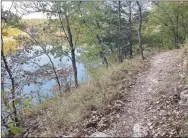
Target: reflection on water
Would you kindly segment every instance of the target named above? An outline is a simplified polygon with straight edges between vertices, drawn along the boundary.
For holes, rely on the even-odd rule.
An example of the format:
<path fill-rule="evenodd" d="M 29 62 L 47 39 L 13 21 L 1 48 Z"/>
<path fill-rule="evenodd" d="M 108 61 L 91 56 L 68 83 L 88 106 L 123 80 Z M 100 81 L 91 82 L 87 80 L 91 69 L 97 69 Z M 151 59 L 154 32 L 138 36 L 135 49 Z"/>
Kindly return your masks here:
<path fill-rule="evenodd" d="M 37 102 L 35 96 L 38 97 L 38 93 L 41 97 L 48 98 L 53 96 L 52 90 L 51 90 L 53 86 L 57 84 L 56 81 L 57 80 L 42 80 L 43 84 L 42 86 L 39 84 L 35 84 L 25 85 L 23 89 L 24 94 L 28 94 L 33 96 L 34 102 L 35 103 Z M 33 62 L 37 63 L 40 66 L 44 65 L 48 63 L 50 63 L 49 60 L 49 59 L 45 54 L 43 55 L 42 55 L 33 59 L 31 59 L 29 63 L 23 65 L 23 70 L 28 71 L 34 71 L 37 69 L 36 66 L 33 65 Z M 68 57 L 64 56 L 60 61 L 60 58 L 54 58 L 53 54 L 52 56 L 51 54 L 50 56 L 57 70 L 62 68 L 62 65 L 64 65 L 72 67 L 71 65 L 72 65 L 71 61 Z M 81 63 L 77 63 L 78 80 L 79 82 L 83 82 L 88 79 L 87 78 L 86 71 L 83 64 Z M 33 53 L 32 52 L 27 56 L 32 56 Z M 34 95 L 33 91 L 38 92 L 37 94 L 35 93 Z M 79 53 L 76 52 L 76 55 L 79 56 Z M 73 81 L 73 77 L 72 75 L 72 79 Z M 40 79 L 39 77 L 38 79 Z M 38 50 L 38 47 L 37 48 Z"/>

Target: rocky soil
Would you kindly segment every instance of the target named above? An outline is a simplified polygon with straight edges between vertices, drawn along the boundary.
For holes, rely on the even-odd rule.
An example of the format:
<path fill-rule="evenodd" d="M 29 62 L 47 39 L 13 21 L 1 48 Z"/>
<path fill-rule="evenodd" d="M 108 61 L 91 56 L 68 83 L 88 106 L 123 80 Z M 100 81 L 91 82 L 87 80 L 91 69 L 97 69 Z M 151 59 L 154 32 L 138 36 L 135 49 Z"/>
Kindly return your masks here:
<path fill-rule="evenodd" d="M 157 55 L 151 58 L 150 63 L 150 67 L 145 71 L 139 74 L 135 84 L 132 88 L 127 96 L 128 101 L 124 105 L 123 110 L 120 115 L 120 116 L 112 126 L 103 132 L 111 136 L 126 136 L 143 137 L 150 136 L 154 137 L 161 136 L 166 136 L 170 137 L 175 136 L 188 136 L 188 132 L 183 132 L 182 128 L 182 124 L 186 124 L 184 119 L 186 112 L 186 106 L 188 109 L 188 105 L 185 101 L 183 105 L 179 103 L 182 103 L 181 97 L 182 93 L 180 92 L 184 89 L 184 94 L 188 94 L 188 89 L 181 86 L 180 81 L 181 68 L 179 60 L 179 53 L 176 49 L 172 51 L 164 52 Z"/>

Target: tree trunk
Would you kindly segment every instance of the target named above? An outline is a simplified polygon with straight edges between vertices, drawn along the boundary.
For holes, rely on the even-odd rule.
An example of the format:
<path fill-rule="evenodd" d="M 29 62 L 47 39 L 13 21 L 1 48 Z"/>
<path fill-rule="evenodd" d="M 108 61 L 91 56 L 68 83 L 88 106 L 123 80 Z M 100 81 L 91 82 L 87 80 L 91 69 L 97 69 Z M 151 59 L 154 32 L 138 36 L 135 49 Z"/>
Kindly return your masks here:
<path fill-rule="evenodd" d="M 3 62 L 5 66 L 5 68 L 8 74 L 9 78 L 11 81 L 11 88 L 10 92 L 11 90 L 12 100 L 12 105 L 13 109 L 14 121 L 15 121 L 17 126 L 19 126 L 19 121 L 16 108 L 15 101 L 14 103 L 15 97 L 15 83 L 14 79 L 12 75 L 12 73 L 8 65 L 6 58 L 4 54 L 3 48 L 4 44 L 2 36 L 1 37 L 1 55 Z"/>
<path fill-rule="evenodd" d="M 78 85 L 77 70 L 76 63 L 75 53 L 75 49 L 73 43 L 71 30 L 69 24 L 69 20 L 67 14 L 65 14 L 66 26 L 68 34 L 68 39 L 71 50 L 72 65 L 73 69 L 74 76 L 75 86 L 77 89 Z"/>
<path fill-rule="evenodd" d="M 106 57 L 107 56 L 105 56 L 103 51 L 104 51 L 103 47 L 103 43 L 101 39 L 98 34 L 96 36 L 99 42 L 102 47 L 102 51 L 100 52 L 100 56 L 102 59 L 102 61 L 106 66 L 108 69 L 108 61 Z"/>
<path fill-rule="evenodd" d="M 178 5 L 176 13 L 177 13 L 176 17 L 176 21 L 175 32 L 175 39 L 174 37 L 175 41 L 175 47 L 176 49 L 180 47 L 178 47 L 179 39 L 178 41 L 179 37 L 179 32 L 178 34 L 179 26 L 179 5 Z M 179 4 L 179 3 L 178 2 L 178 4 Z"/>
<path fill-rule="evenodd" d="M 102 63 L 106 65 L 107 69 L 108 67 L 108 61 L 105 55 L 104 51 L 105 49 L 104 48 L 104 44 L 102 38 L 100 38 L 100 37 L 97 33 L 96 35 L 96 39 L 97 37 L 99 44 L 100 42 L 101 48 L 102 48 L 100 52 L 100 56 L 102 60 Z M 98 21 L 96 21 L 96 22 L 98 29 L 100 29 L 100 25 Z"/>
<path fill-rule="evenodd" d="M 118 51 L 119 61 L 121 64 L 122 60 L 122 53 L 121 48 L 120 39 L 121 35 L 120 37 L 121 25 L 121 3 L 122 2 L 118 1 L 118 14 L 119 20 L 118 33 Z"/>
<path fill-rule="evenodd" d="M 139 45 L 140 55 L 142 59 L 143 61 L 144 59 L 142 46 L 142 38 L 141 34 L 142 20 L 142 15 L 141 6 L 139 2 L 137 0 L 136 2 L 138 7 L 139 13 L 139 21 L 138 34 Z"/>
<path fill-rule="evenodd" d="M 129 57 L 132 58 L 132 12 L 131 1 L 127 2 L 129 3 L 129 36 L 128 34 L 129 39 L 128 37 L 129 43 L 129 50 L 128 48 L 129 53 Z"/>
<path fill-rule="evenodd" d="M 49 59 L 52 66 L 53 72 L 54 72 L 57 83 L 58 84 L 59 92 L 61 92 L 61 86 L 58 75 L 57 75 L 55 67 L 53 62 L 51 58 L 45 50 L 45 52 L 46 54 Z"/>
<path fill-rule="evenodd" d="M 178 48 L 177 43 L 177 36 L 175 32 L 174 39 L 174 45 L 176 49 Z"/>
<path fill-rule="evenodd" d="M 52 66 L 53 72 L 54 72 L 57 83 L 58 84 L 59 92 L 61 92 L 61 87 L 59 79 L 57 75 L 55 67 L 51 58 L 44 47 L 28 32 L 23 30 L 22 31 L 26 33 L 39 45 L 42 49 L 46 55 L 49 59 Z"/>
<path fill-rule="evenodd" d="M 71 50 L 72 64 L 74 75 L 75 86 L 77 89 L 78 85 L 77 72 L 76 61 L 75 54 L 75 50 L 73 47 Z"/>

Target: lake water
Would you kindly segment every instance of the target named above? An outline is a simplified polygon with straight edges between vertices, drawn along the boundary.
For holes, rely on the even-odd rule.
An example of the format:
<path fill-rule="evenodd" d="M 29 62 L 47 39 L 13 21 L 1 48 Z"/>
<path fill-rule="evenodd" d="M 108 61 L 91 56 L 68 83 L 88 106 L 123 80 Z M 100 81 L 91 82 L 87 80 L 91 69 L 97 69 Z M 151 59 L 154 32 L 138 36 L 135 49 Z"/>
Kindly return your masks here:
<path fill-rule="evenodd" d="M 29 86 L 27 85 L 24 86 L 23 91 L 24 94 L 30 94 L 34 91 L 38 91 L 40 94 L 40 96 L 48 98 L 53 96 L 54 95 L 51 90 L 53 86 L 57 84 L 56 80 L 48 80 L 41 86 L 37 84 L 30 84 Z M 60 58 L 55 58 L 53 57 L 55 56 L 51 55 L 50 56 L 54 64 L 57 69 L 61 69 L 60 64 L 64 64 L 64 65 L 72 67 L 71 59 L 70 61 L 69 58 L 65 56 L 60 60 Z M 79 82 L 83 82 L 87 80 L 88 78 L 88 76 L 85 69 L 83 64 L 81 63 L 77 63 L 78 80 Z M 36 62 L 41 66 L 45 64 L 50 63 L 49 60 L 49 59 L 46 55 L 42 55 L 34 59 L 31 59 Z M 36 70 L 35 66 L 32 65 L 34 64 L 30 64 L 26 65 L 27 64 L 23 65 L 23 69 L 27 71 L 32 71 Z M 33 97 L 34 104 L 35 103 L 37 102 L 37 98 Z M 78 57 L 79 55 L 79 53 L 77 52 L 75 52 Z M 72 75 L 72 79 L 73 80 L 73 77 Z M 35 96 L 37 97 L 36 93 Z M 72 83 L 74 82 L 72 81 Z M 32 56 L 32 53 L 31 54 Z"/>

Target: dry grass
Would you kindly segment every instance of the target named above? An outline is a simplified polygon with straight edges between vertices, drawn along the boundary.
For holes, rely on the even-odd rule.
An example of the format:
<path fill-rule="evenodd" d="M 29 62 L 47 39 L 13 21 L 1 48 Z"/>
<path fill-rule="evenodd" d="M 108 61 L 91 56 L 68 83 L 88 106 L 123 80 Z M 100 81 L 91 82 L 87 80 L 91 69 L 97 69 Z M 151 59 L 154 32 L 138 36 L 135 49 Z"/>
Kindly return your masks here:
<path fill-rule="evenodd" d="M 182 92 L 186 90 L 188 90 L 188 41 L 187 41 L 182 49 L 181 56 L 180 56 L 182 71 L 180 77 L 181 75 L 181 84 L 182 90 L 181 90 Z M 184 119 L 182 123 L 182 130 L 180 130 L 184 133 L 182 133 L 182 137 L 184 137 L 188 135 L 188 110 L 186 109 L 188 109 L 185 105 L 185 107 L 181 106 L 182 110 L 182 112 Z"/>
<path fill-rule="evenodd" d="M 187 86 L 188 84 L 188 42 L 186 43 L 185 44 L 183 48 L 182 49 L 182 53 L 181 51 L 180 56 L 182 71 L 182 76 L 181 74 L 183 81 L 184 85 Z"/>
<path fill-rule="evenodd" d="M 185 71 L 188 76 L 188 41 L 185 45 L 184 52 L 184 73 Z"/>
<path fill-rule="evenodd" d="M 37 116 L 39 120 L 45 120 L 45 124 L 42 124 L 49 127 L 51 131 L 56 130 L 56 131 L 60 129 L 68 127 L 72 127 L 80 125 L 81 121 L 86 115 L 90 114 L 92 110 L 103 111 L 110 102 L 115 99 L 120 97 L 125 91 L 120 90 L 123 84 L 125 86 L 127 85 L 132 81 L 134 76 L 138 73 L 143 66 L 144 66 L 143 61 L 141 61 L 139 57 L 133 59 L 124 61 L 121 65 L 115 64 L 109 67 L 108 69 L 104 68 L 100 68 L 95 74 L 97 79 L 90 80 L 89 82 L 80 86 L 79 88 L 72 92 L 63 94 L 61 97 L 57 97 L 53 99 L 47 101 L 31 109 L 27 109 L 24 113 L 26 117 Z"/>

